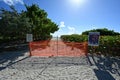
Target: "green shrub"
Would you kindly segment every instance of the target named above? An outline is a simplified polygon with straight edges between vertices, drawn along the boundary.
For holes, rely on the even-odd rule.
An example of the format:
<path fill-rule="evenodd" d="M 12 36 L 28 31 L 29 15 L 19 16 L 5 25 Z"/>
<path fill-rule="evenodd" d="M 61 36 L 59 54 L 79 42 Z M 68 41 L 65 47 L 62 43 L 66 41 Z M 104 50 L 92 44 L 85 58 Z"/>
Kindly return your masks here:
<path fill-rule="evenodd" d="M 120 56 L 119 52 L 120 54 L 120 36 L 100 36 L 99 46 L 93 47 L 89 46 L 88 51 L 89 49 L 89 53 L 93 53 L 106 55 L 107 57 L 107 55 L 116 56 Z"/>
<path fill-rule="evenodd" d="M 99 45 L 100 46 L 94 46 L 96 47 L 92 46 L 88 46 L 88 52 L 94 54 L 92 53 L 99 54 L 107 55 L 116 56 L 120 56 L 120 35 L 116 36 L 100 36 Z M 88 36 L 86 35 L 80 35 L 75 34 L 71 35 L 62 35 L 61 38 L 63 41 L 68 42 L 84 42 L 88 41 Z"/>
<path fill-rule="evenodd" d="M 70 42 L 84 42 L 88 40 L 87 37 L 87 35 L 81 35 L 74 34 L 70 35 L 62 35 L 61 38 L 63 41 Z"/>

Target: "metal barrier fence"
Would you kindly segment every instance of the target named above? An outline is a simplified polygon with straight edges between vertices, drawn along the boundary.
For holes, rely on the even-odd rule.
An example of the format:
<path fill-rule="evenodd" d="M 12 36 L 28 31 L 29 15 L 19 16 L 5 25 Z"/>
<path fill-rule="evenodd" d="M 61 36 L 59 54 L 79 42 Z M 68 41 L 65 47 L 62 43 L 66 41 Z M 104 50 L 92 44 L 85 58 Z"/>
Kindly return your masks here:
<path fill-rule="evenodd" d="M 31 42 L 29 43 L 30 51 L 30 56 L 38 56 L 45 57 L 46 55 L 46 57 L 61 56 L 65 56 L 69 57 L 70 55 L 70 57 L 75 56 L 82 56 L 87 55 L 88 47 L 87 49 L 88 46 L 86 42 L 81 43 L 75 42 L 64 42 L 59 39 L 54 39 L 50 40 L 42 41 Z"/>

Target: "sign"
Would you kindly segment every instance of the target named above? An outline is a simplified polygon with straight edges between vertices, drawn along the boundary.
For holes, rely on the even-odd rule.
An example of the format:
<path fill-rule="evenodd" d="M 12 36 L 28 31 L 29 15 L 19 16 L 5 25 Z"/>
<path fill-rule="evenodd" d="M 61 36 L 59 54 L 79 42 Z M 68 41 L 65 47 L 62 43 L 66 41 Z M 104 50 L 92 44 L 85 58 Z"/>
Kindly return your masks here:
<path fill-rule="evenodd" d="M 33 35 L 31 34 L 26 34 L 26 41 L 29 42 L 33 41 Z"/>
<path fill-rule="evenodd" d="M 88 45 L 93 46 L 99 46 L 99 40 L 100 32 L 89 32 L 89 34 Z"/>

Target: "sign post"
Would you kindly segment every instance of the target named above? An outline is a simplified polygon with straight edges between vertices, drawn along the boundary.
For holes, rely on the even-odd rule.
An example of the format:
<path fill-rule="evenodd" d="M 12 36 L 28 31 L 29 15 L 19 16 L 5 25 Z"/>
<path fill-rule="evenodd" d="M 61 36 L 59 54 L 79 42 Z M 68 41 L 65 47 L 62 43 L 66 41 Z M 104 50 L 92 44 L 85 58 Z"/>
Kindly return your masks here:
<path fill-rule="evenodd" d="M 26 34 L 26 42 L 29 42 L 29 47 L 30 55 L 31 57 L 31 43 L 33 40 L 33 35 L 31 34 Z"/>
<path fill-rule="evenodd" d="M 100 32 L 89 32 L 89 34 L 88 45 L 93 46 L 99 46 L 99 40 Z"/>
<path fill-rule="evenodd" d="M 92 47 L 93 49 L 93 51 L 94 53 L 97 47 L 98 45 L 99 47 L 99 40 L 100 32 L 89 32 L 89 34 L 88 45 Z"/>
<path fill-rule="evenodd" d="M 26 41 L 28 42 L 32 42 L 33 40 L 33 35 L 31 34 L 26 34 Z"/>

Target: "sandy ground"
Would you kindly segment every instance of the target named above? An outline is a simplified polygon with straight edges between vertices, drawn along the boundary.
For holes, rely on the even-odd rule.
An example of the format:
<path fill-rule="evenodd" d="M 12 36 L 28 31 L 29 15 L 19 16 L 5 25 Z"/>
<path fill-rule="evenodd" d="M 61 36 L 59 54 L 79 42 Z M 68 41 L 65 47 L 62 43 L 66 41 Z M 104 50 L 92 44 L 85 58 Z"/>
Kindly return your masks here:
<path fill-rule="evenodd" d="M 29 52 L 25 51 L 21 51 L 17 52 L 4 52 L 0 54 L 0 80 L 120 80 L 120 58 L 107 57 L 101 56 L 92 55 L 77 57 L 30 57 L 28 56 Z"/>

